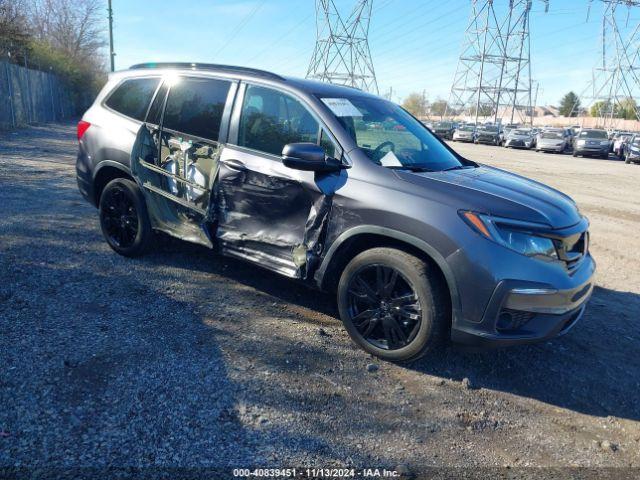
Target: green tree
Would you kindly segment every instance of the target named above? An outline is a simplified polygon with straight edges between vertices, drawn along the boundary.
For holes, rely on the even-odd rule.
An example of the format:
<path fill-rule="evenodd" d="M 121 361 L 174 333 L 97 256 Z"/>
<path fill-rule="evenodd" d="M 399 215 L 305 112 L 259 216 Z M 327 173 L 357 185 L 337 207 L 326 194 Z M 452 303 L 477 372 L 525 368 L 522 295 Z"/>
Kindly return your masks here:
<path fill-rule="evenodd" d="M 412 114 L 417 117 L 424 116 L 426 113 L 428 105 L 426 99 L 424 95 L 420 93 L 410 93 L 404 100 L 402 104 L 403 108 L 404 108 Z"/>
<path fill-rule="evenodd" d="M 591 106 L 589 113 L 591 117 L 605 117 L 610 113 L 611 109 L 611 103 L 608 101 L 598 101 Z"/>
<path fill-rule="evenodd" d="M 562 99 L 561 98 L 559 111 L 560 115 L 568 117 L 574 117 L 578 116 L 578 112 L 580 111 L 581 103 L 577 95 L 573 91 L 569 91 Z"/>
<path fill-rule="evenodd" d="M 447 110 L 448 105 L 447 101 L 440 99 L 437 100 L 431 104 L 431 106 L 430 110 L 432 115 L 441 116 L 443 116 Z"/>
<path fill-rule="evenodd" d="M 621 118 L 628 120 L 638 120 L 638 107 L 635 99 L 631 98 L 625 98 L 619 102 L 616 106 L 616 117 Z"/>

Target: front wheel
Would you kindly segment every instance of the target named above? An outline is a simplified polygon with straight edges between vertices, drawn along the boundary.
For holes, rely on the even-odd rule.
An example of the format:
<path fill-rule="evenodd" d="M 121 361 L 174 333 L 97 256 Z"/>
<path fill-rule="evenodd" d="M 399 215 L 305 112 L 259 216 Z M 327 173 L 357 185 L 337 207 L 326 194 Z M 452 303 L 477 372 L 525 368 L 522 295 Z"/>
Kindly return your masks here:
<path fill-rule="evenodd" d="M 403 362 L 419 358 L 445 340 L 449 325 L 450 316 L 446 292 L 439 278 L 427 263 L 400 250 L 388 248 L 374 248 L 358 255 L 347 265 L 340 278 L 337 295 L 340 315 L 346 329 L 354 342 L 368 352 L 385 360 Z"/>
<path fill-rule="evenodd" d="M 145 252 L 150 242 L 152 235 L 152 231 L 144 199 L 136 183 L 130 180 L 122 178 L 117 178 L 108 183 L 100 195 L 99 210 L 100 222 L 103 235 L 110 247 L 121 255 L 130 257 L 139 256 Z"/>

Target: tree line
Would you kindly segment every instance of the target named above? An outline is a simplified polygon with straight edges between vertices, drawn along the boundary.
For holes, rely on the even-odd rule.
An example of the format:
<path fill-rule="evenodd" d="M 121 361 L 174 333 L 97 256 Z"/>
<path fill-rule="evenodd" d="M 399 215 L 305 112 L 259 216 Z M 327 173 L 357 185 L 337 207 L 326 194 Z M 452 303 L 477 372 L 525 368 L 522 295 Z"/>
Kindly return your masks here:
<path fill-rule="evenodd" d="M 609 116 L 613 111 L 613 117 L 622 119 L 633 120 L 637 120 L 637 104 L 633 98 L 627 98 L 617 101 L 612 107 L 611 103 L 604 101 L 596 102 L 586 111 L 582 106 L 578 95 L 572 91 L 562 97 L 558 108 L 560 116 L 571 117 L 575 117 L 589 115 L 593 117 Z M 420 117 L 429 115 L 438 117 L 443 115 L 447 112 L 455 115 L 457 112 L 449 108 L 445 100 L 439 99 L 431 103 L 427 99 L 423 93 L 411 93 L 404 100 L 402 104 L 404 108 L 415 116 Z M 493 109 L 489 106 L 481 105 L 478 113 L 480 117 L 485 117 L 493 115 Z"/>
<path fill-rule="evenodd" d="M 106 10 L 102 2 L 95 0 L 0 0 L 0 53 L 2 60 L 28 67 L 53 73 L 59 76 L 72 93 L 78 113 L 87 106 L 104 83 L 106 76 L 106 56 L 103 49 L 106 45 L 105 25 L 106 21 Z"/>

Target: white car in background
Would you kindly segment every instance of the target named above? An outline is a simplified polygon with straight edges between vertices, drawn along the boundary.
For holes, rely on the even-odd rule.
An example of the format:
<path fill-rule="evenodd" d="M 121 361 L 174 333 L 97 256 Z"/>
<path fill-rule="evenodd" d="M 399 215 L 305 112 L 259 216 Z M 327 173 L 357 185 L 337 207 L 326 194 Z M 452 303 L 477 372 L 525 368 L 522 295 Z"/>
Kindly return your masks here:
<path fill-rule="evenodd" d="M 534 136 L 532 130 L 519 128 L 510 131 L 505 140 L 504 146 L 507 148 L 521 148 L 530 149 L 534 144 Z"/>
<path fill-rule="evenodd" d="M 539 133 L 538 136 L 536 146 L 536 151 L 563 153 L 571 149 L 571 145 L 572 135 L 570 134 L 568 129 L 560 128 L 548 128 Z"/>
<path fill-rule="evenodd" d="M 452 139 L 454 141 L 467 142 L 474 143 L 475 137 L 476 129 L 474 125 L 461 125 L 454 131 Z"/>

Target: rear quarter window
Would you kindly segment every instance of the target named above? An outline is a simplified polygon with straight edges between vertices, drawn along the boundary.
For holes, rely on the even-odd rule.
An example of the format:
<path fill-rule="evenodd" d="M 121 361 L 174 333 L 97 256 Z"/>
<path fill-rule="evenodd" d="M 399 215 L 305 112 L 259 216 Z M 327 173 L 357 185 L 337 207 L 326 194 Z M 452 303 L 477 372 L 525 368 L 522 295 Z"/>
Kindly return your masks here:
<path fill-rule="evenodd" d="M 139 78 L 126 80 L 119 85 L 108 98 L 105 103 L 110 108 L 122 114 L 140 121 L 144 120 L 146 112 L 152 97 L 159 83 L 160 78 Z"/>

